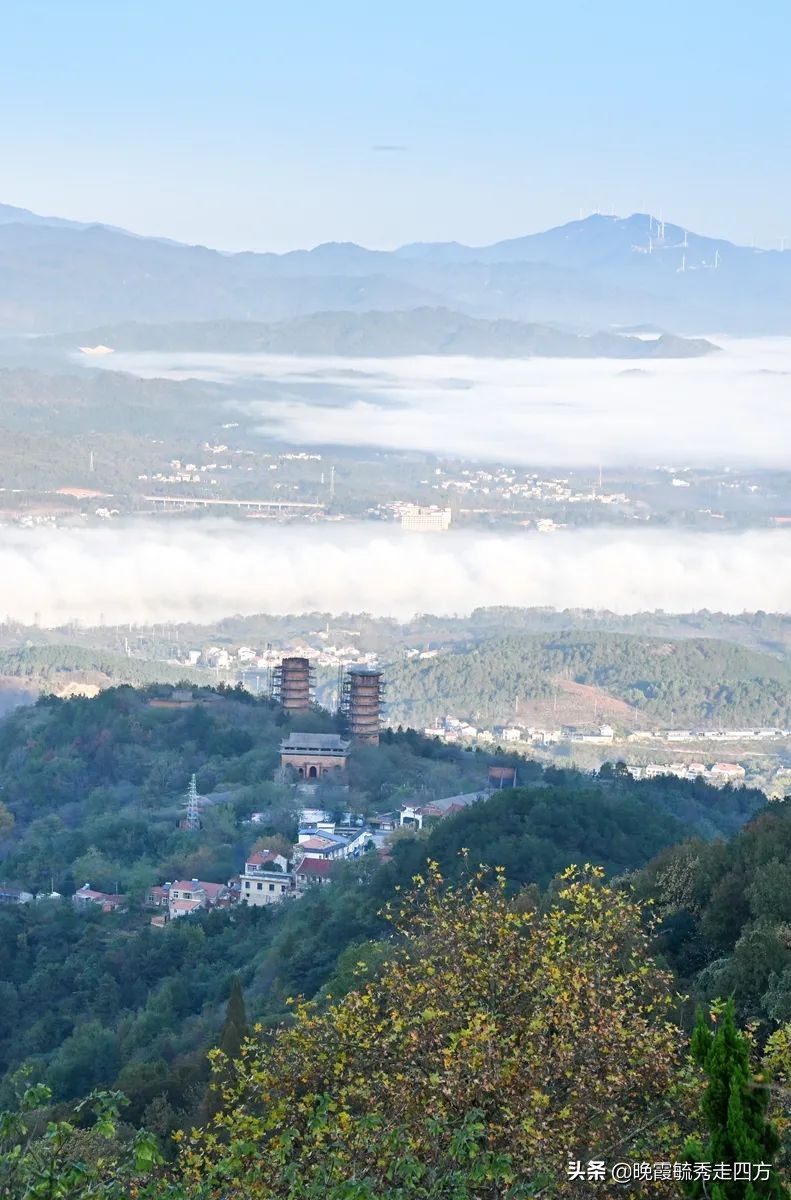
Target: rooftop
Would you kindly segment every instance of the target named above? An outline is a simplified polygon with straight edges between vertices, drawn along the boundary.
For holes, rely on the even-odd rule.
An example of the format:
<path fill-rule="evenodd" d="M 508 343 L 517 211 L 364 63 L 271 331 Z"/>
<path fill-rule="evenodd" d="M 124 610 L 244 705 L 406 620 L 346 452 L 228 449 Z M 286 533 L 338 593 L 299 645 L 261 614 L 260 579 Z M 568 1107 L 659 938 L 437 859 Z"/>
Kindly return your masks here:
<path fill-rule="evenodd" d="M 351 743 L 337 734 L 319 734 L 292 732 L 281 744 L 281 753 L 292 753 L 296 752 L 342 754 L 348 752 Z"/>
<path fill-rule="evenodd" d="M 276 862 L 283 857 L 270 850 L 257 850 L 247 856 L 245 861 L 247 866 L 263 866 L 268 863 L 272 863 Z"/>
<path fill-rule="evenodd" d="M 304 874 L 324 877 L 329 875 L 333 867 L 333 861 L 326 859 L 319 859 L 305 858 L 294 871 L 296 875 Z"/>
<path fill-rule="evenodd" d="M 456 809 L 466 807 L 478 801 L 489 797 L 492 793 L 488 789 L 477 792 L 464 794 L 460 794 L 431 801 L 427 807 L 444 812 L 450 809 Z"/>
<path fill-rule="evenodd" d="M 319 837 L 310 837 L 302 840 L 299 844 L 303 851 L 314 851 L 318 852 L 332 849 L 336 843 L 327 840 Z"/>
<path fill-rule="evenodd" d="M 201 906 L 199 901 L 195 900 L 183 900 L 179 899 L 171 902 L 171 907 L 174 912 L 192 912 L 198 910 Z"/>
<path fill-rule="evenodd" d="M 171 884 L 171 890 L 188 891 L 202 891 L 206 894 L 207 898 L 214 899 L 220 892 L 226 888 L 226 884 L 197 880 L 186 880 L 176 881 Z"/>
<path fill-rule="evenodd" d="M 309 842 L 313 844 L 313 848 L 325 848 L 333 846 L 344 846 L 348 844 L 349 839 L 332 832 L 317 829 L 313 827 L 308 827 L 304 828 L 300 828 L 298 834 L 300 846 L 305 846 Z"/>

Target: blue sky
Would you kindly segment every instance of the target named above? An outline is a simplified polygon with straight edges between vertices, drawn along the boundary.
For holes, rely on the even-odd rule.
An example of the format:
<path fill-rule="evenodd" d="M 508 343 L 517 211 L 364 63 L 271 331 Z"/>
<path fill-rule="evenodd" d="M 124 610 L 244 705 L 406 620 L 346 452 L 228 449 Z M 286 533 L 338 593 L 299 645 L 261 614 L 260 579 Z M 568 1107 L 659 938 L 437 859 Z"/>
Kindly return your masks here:
<path fill-rule="evenodd" d="M 791 236 L 791 93 L 788 58 L 791 11 L 786 0 L 762 0 L 752 10 L 731 1 L 650 4 L 439 0 L 331 0 L 1 0 L 0 95 L 6 119 L 0 133 L 0 201 L 79 219 L 98 219 L 144 232 L 233 249 L 287 249 L 335 239 L 386 247 L 417 239 L 484 243 L 546 227 L 595 209 L 627 213 L 645 207 L 698 231 L 774 247 Z"/>

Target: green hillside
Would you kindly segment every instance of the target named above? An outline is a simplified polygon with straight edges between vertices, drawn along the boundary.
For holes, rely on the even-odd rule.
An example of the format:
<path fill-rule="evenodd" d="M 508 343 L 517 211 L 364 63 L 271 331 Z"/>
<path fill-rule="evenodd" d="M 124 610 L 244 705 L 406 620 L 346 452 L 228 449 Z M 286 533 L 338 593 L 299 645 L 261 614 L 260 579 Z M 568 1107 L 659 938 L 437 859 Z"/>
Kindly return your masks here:
<path fill-rule="evenodd" d="M 379 746 L 353 749 L 343 797 L 321 784 L 317 800 L 369 814 L 482 787 L 490 762 L 518 762 L 521 784 L 464 808 L 421 832 L 401 830 L 384 858 L 373 852 L 334 867 L 329 885 L 277 906 L 196 913 L 155 929 L 140 901 L 151 882 L 192 877 L 223 881 L 238 869 L 254 839 L 294 841 L 299 795 L 273 777 L 288 719 L 276 704 L 236 690 L 108 689 L 93 699 L 45 699 L 0 721 L 0 879 L 63 897 L 0 907 L 0 1107 L 14 1108 L 17 1085 L 25 1077 L 35 1085 L 30 1118 L 4 1117 L 0 1145 L 0 1193 L 21 1197 L 20 1174 L 45 1170 L 50 1183 L 78 1156 L 106 1182 L 88 1191 L 82 1176 L 62 1197 L 155 1200 L 408 1200 L 525 1198 L 531 1191 L 499 1187 L 539 1162 L 554 1180 L 559 1148 L 586 1135 L 597 1113 L 643 1147 L 649 1108 L 653 1153 L 667 1158 L 695 1128 L 696 1083 L 683 1063 L 690 1015 L 676 1003 L 676 977 L 653 960 L 652 933 L 626 882 L 660 901 L 662 948 L 693 995 L 709 999 L 725 985 L 736 992 L 740 1012 L 759 1022 L 762 1042 L 791 1014 L 786 887 L 790 818 L 783 805 L 766 811 L 761 793 L 669 777 L 638 781 L 619 768 L 591 774 L 447 747 L 413 733 L 385 733 Z M 79 1102 L 93 1089 L 119 1088 L 128 1098 L 113 1142 L 105 1146 Z M 219 1043 L 236 1058 L 245 1028 L 256 1036 L 235 1067 L 217 1066 L 235 1090 L 227 1104 L 209 1090 L 208 1050 Z M 128 895 L 127 912 L 75 911 L 69 893 L 84 881 Z M 191 772 L 206 800 L 200 829 L 189 833 L 176 825 Z M 348 1191 L 351 1150 L 361 1171 L 376 1159 L 376 1180 L 362 1191 Z M 160 1146 L 129 1168 L 118 1165 L 141 1142 L 140 1128 L 150 1130 Z M 338 720 L 318 709 L 299 720 L 304 731 L 331 732 Z M 70 1117 L 78 1126 L 44 1142 L 36 1141 L 47 1120 Z M 377 1114 L 399 1115 L 392 1141 L 383 1140 Z M 33 1139 L 14 1149 L 19 1120 L 33 1122 Z M 187 1135 L 180 1161 L 171 1135 L 202 1126 L 205 1132 Z M 161 1153 L 163 1161 L 147 1184 L 138 1173 Z M 407 1078 L 413 1106 L 402 1108 Z M 392 1109 L 388 1079 L 401 1098 Z M 588 861 L 603 869 L 567 869 Z"/>
<path fill-rule="evenodd" d="M 139 685 L 157 682 L 174 684 L 185 680 L 198 681 L 201 673 L 192 668 L 160 662 L 152 662 L 90 647 L 57 644 L 0 650 L 0 677 L 29 680 L 34 683 L 43 691 L 54 690 L 71 679 L 81 676 L 96 678 L 97 683 L 121 683 Z"/>
<path fill-rule="evenodd" d="M 577 684 L 599 689 L 603 698 L 610 697 L 630 707 L 619 715 L 622 723 L 645 724 L 702 725 L 726 728 L 761 726 L 787 727 L 791 722 L 791 664 L 740 646 L 712 639 L 693 638 L 675 641 L 618 634 L 573 632 L 554 635 L 518 635 L 487 640 L 471 647 L 442 653 L 430 660 L 400 662 L 388 670 L 388 699 L 390 722 L 422 728 L 445 711 L 487 724 L 512 718 L 516 695 L 526 705 L 563 696 L 564 685 Z"/>
<path fill-rule="evenodd" d="M 266 1022 L 282 1018 L 287 995 L 314 995 L 338 968 L 344 950 L 385 932 L 380 910 L 432 857 L 450 879 L 462 872 L 459 850 L 466 846 L 474 861 L 504 864 L 514 887 L 533 883 L 544 888 L 569 861 L 594 859 L 616 874 L 636 868 L 690 832 L 706 839 L 735 831 L 764 801 L 760 792 L 720 789 L 674 779 L 644 781 L 604 778 L 521 763 L 522 786 L 443 821 L 424 839 L 407 836 L 394 842 L 390 862 L 371 854 L 341 870 L 332 886 L 275 912 L 243 909 L 208 914 L 153 931 L 140 902 L 148 885 L 182 877 L 224 881 L 236 872 L 257 836 L 295 839 L 298 796 L 273 779 L 286 720 L 279 707 L 241 691 L 196 690 L 193 704 L 161 686 L 142 690 L 125 687 L 104 691 L 93 699 L 43 700 L 0 721 L 0 879 L 32 892 L 56 890 L 66 898 L 84 883 L 130 896 L 128 914 L 75 913 L 68 900 L 0 908 L 0 1100 L 11 1098 L 11 1074 L 24 1062 L 53 1088 L 57 1100 L 71 1100 L 95 1086 L 118 1083 L 132 1096 L 135 1120 L 157 1096 L 165 1096 L 173 1124 L 191 1119 L 206 1082 L 205 1050 L 217 1033 L 230 976 L 241 973 L 252 1015 Z M 349 792 L 334 798 L 331 787 L 316 799 L 337 808 L 339 802 L 362 814 L 395 808 L 405 799 L 431 799 L 482 788 L 491 756 L 469 753 L 410 734 L 386 734 L 380 747 L 357 748 L 349 763 Z M 192 834 L 176 827 L 191 772 L 208 801 L 201 829 Z M 300 721 L 301 729 L 329 732 L 336 719 L 318 710 Z M 254 828 L 245 824 L 254 810 L 265 816 Z"/>

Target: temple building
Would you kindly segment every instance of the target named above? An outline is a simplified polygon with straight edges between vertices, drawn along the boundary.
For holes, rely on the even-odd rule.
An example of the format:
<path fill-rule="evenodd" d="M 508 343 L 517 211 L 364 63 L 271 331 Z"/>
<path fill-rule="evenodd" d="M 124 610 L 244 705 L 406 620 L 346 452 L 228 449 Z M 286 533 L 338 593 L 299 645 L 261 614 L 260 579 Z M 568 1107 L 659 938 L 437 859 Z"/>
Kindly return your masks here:
<path fill-rule="evenodd" d="M 350 743 L 336 734 L 315 734 L 293 732 L 280 744 L 280 768 L 291 768 L 300 779 L 309 780 L 318 780 L 326 775 L 343 771 L 346 767 Z"/>

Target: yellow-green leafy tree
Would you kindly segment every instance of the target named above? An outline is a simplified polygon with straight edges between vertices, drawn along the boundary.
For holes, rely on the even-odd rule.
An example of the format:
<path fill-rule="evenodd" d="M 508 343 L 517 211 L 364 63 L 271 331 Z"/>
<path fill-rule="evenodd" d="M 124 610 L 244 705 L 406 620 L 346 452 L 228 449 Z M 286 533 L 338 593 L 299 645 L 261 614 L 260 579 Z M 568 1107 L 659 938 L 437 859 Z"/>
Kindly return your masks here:
<path fill-rule="evenodd" d="M 477 872 L 456 888 L 446 888 L 434 863 L 395 913 L 391 956 L 374 976 L 338 1002 L 322 1009 L 299 1002 L 291 1026 L 248 1041 L 224 1091 L 224 1105 L 209 1127 L 184 1140 L 179 1170 L 186 1195 L 227 1200 L 501 1200 L 540 1195 L 559 1198 L 590 1196 L 591 1183 L 569 1178 L 568 1161 L 670 1158 L 684 1140 L 687 1113 L 696 1101 L 695 1086 L 687 1084 L 681 1034 L 671 1019 L 675 1000 L 671 978 L 651 961 L 644 913 L 625 892 L 606 886 L 598 869 L 569 869 L 548 911 L 511 902 L 502 872 Z M 649 1183 L 645 1194 L 674 1196 L 673 1184 Z"/>

